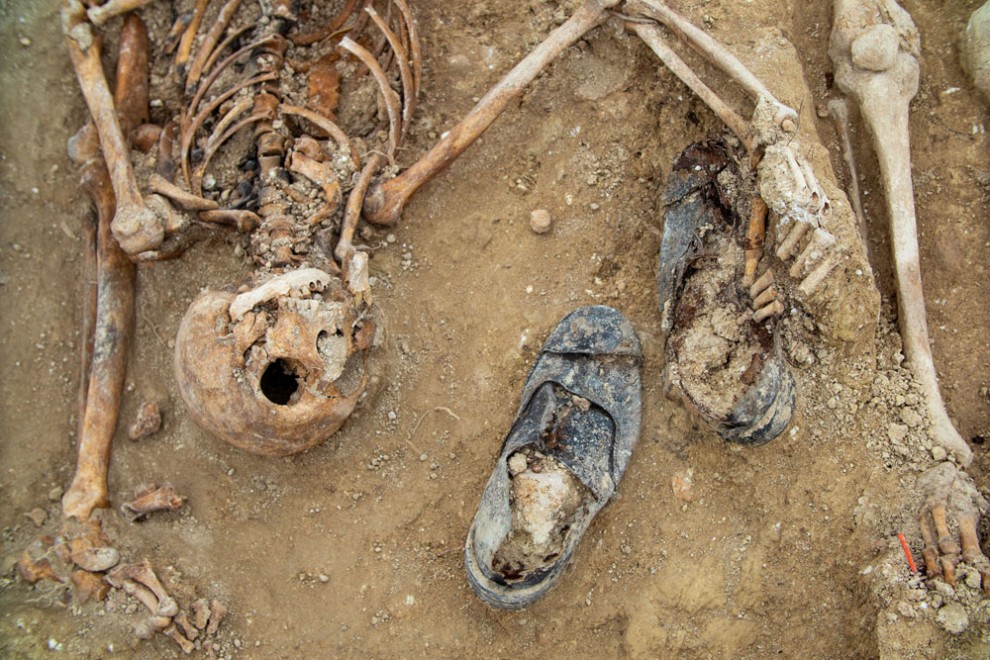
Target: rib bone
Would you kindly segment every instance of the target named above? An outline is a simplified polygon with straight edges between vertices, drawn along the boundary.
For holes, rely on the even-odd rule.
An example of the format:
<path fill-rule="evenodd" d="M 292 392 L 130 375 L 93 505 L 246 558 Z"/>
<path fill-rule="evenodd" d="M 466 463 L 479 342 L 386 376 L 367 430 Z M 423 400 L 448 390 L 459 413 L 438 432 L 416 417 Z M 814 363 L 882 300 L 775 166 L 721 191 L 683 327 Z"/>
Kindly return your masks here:
<path fill-rule="evenodd" d="M 899 313 L 899 324 L 908 365 L 923 389 L 934 439 L 964 467 L 972 461 L 972 452 L 951 423 L 941 397 L 928 334 L 920 268 L 920 261 L 912 183 L 909 138 L 909 103 L 918 90 L 920 68 L 916 56 L 919 50 L 919 37 L 910 16 L 892 0 L 837 0 L 829 53 L 835 68 L 835 80 L 840 89 L 855 100 L 873 136 L 887 202 Z M 890 66 L 880 71 L 874 62 L 864 62 L 861 55 L 863 40 L 876 39 L 881 25 L 895 30 L 899 38 L 894 41 L 896 52 L 889 53 Z"/>

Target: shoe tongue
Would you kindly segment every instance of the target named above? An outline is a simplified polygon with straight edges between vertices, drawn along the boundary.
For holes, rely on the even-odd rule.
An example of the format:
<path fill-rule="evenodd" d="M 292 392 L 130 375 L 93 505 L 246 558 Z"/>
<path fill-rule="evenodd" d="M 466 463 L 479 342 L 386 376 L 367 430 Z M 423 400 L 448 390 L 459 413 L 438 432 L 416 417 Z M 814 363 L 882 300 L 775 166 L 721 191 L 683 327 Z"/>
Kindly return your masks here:
<path fill-rule="evenodd" d="M 527 443 L 542 453 L 555 459 L 565 467 L 584 485 L 592 491 L 597 499 L 608 498 L 614 489 L 612 477 L 612 449 L 616 430 L 614 421 L 601 407 L 570 392 L 557 383 L 546 382 L 534 393 L 526 414 L 537 416 L 535 438 L 531 435 Z"/>

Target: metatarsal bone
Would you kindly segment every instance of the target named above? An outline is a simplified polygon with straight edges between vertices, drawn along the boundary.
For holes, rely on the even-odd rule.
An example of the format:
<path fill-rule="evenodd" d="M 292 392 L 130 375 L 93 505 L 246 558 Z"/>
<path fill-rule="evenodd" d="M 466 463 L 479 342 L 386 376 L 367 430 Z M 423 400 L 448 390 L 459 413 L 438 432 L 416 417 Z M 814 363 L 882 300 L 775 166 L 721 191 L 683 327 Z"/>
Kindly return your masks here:
<path fill-rule="evenodd" d="M 810 224 L 797 222 L 792 224 L 791 229 L 779 243 L 776 252 L 776 256 L 782 260 L 787 260 L 794 254 L 798 246 L 807 233 L 811 228 Z"/>
<path fill-rule="evenodd" d="M 811 266 L 819 262 L 819 261 L 835 243 L 835 238 L 829 233 L 821 229 L 814 229 L 811 239 L 791 267 L 789 272 L 790 276 L 796 278 L 801 277 L 807 267 Z"/>
<path fill-rule="evenodd" d="M 772 269 L 769 269 L 761 276 L 755 282 L 750 289 L 750 297 L 755 299 L 764 291 L 774 283 L 775 279 L 774 273 Z"/>

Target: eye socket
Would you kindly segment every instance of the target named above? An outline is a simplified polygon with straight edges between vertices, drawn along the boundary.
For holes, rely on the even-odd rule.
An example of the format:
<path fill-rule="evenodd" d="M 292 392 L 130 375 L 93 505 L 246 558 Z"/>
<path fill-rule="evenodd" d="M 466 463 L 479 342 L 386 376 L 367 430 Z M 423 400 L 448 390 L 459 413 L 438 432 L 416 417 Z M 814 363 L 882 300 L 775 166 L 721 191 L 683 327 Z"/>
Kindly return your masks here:
<path fill-rule="evenodd" d="M 286 361 L 278 358 L 267 366 L 260 380 L 260 389 L 267 399 L 277 405 L 287 405 L 290 401 L 293 394 L 297 391 L 299 386 L 296 374 Z"/>

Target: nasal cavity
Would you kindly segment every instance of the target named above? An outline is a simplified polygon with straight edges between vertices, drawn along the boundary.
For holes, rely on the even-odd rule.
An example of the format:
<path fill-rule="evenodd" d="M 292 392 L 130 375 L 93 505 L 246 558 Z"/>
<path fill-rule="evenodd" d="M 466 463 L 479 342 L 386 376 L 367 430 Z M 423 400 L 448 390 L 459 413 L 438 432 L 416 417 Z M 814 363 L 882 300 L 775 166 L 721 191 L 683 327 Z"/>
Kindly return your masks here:
<path fill-rule="evenodd" d="M 299 386 L 296 375 L 290 366 L 283 359 L 278 359 L 268 365 L 263 374 L 260 381 L 260 387 L 263 394 L 273 403 L 279 405 L 287 405 Z"/>

